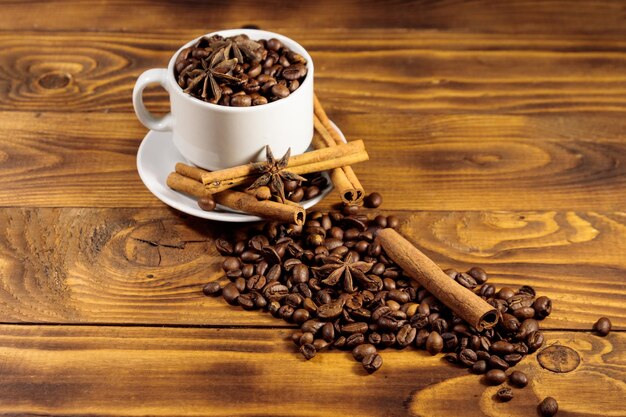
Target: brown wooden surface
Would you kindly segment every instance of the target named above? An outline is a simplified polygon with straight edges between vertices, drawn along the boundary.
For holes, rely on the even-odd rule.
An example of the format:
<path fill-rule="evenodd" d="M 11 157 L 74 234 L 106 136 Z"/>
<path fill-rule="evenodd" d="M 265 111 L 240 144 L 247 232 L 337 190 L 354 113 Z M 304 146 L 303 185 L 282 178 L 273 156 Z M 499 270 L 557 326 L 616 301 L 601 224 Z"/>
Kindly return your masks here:
<path fill-rule="evenodd" d="M 396 1 L 208 2 L 63 0 L 0 2 L 0 314 L 0 414 L 77 416 L 210 415 L 534 416 L 539 399 L 553 395 L 560 403 L 559 416 L 626 416 L 626 339 L 626 1 Z M 312 53 L 316 66 L 316 90 L 328 113 L 348 138 L 364 138 L 371 160 L 353 167 L 367 190 L 384 193 L 384 210 L 403 219 L 401 231 L 443 267 L 483 266 L 498 285 L 530 285 L 554 299 L 554 313 L 544 322 L 549 344 L 573 348 L 582 362 L 572 373 L 554 373 L 541 368 L 533 355 L 518 365 L 531 376 L 532 384 L 506 405 L 493 401 L 494 388 L 480 384 L 480 379 L 415 349 L 383 351 L 384 367 L 370 377 L 345 352 L 324 353 L 305 363 L 288 339 L 292 327 L 259 312 L 244 312 L 201 294 L 202 284 L 222 278 L 212 240 L 239 227 L 194 219 L 166 207 L 143 186 L 136 172 L 136 151 L 146 131 L 133 116 L 130 94 L 136 77 L 147 68 L 163 67 L 180 44 L 205 32 L 251 24 L 295 38 Z M 611 317 L 615 331 L 604 339 L 588 332 L 600 314 Z M 150 109 L 167 111 L 167 95 L 155 88 L 145 92 Z M 319 206 L 326 209 L 339 200 L 334 192 Z"/>

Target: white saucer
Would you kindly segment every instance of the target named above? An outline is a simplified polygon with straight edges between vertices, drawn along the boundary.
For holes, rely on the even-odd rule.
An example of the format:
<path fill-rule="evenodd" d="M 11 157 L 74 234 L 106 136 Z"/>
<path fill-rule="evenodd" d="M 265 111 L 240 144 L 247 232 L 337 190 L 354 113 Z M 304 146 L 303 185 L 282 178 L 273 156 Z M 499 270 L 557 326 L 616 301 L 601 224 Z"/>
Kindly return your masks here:
<path fill-rule="evenodd" d="M 196 199 L 173 190 L 167 186 L 166 181 L 167 177 L 174 169 L 176 162 L 190 164 L 178 151 L 173 143 L 171 132 L 160 132 L 150 130 L 144 138 L 139 147 L 137 155 L 137 167 L 139 175 L 144 184 L 156 197 L 169 206 L 183 212 L 197 217 L 224 222 L 250 222 L 263 220 L 261 217 L 250 215 L 218 205 L 214 211 L 204 211 L 198 207 Z M 332 183 L 326 172 L 323 172 L 328 184 L 317 197 L 299 203 L 306 209 L 312 207 L 322 200 L 332 189 Z M 344 134 L 337 128 L 339 133 L 345 142 Z"/>

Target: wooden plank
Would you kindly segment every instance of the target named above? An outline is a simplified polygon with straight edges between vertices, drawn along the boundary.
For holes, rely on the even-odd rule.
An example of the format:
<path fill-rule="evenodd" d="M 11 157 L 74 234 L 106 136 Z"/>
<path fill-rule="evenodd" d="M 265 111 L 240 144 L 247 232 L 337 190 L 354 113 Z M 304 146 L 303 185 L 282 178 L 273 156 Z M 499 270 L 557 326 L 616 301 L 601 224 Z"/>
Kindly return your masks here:
<path fill-rule="evenodd" d="M 487 113 L 498 112 L 529 114 L 587 112 L 591 111 L 624 112 L 626 108 L 626 43 L 622 36 L 597 38 L 586 36 L 473 34 L 408 30 L 361 29 L 347 32 L 330 29 L 315 31 L 299 28 L 285 32 L 310 50 L 316 65 L 316 87 L 322 97 L 332 99 L 332 105 L 351 112 L 378 112 L 388 109 L 427 113 Z M 189 29 L 165 35 L 149 31 L 145 33 L 39 32 L 1 32 L 0 110 L 65 111 L 132 111 L 131 92 L 135 81 L 141 72 L 149 68 L 166 66 L 171 56 L 183 43 L 206 32 Z M 163 111 L 169 107 L 165 93 L 150 92 L 153 108 Z"/>
<path fill-rule="evenodd" d="M 222 300 L 204 297 L 200 289 L 207 281 L 222 279 L 221 258 L 214 248 L 213 240 L 224 232 L 235 233 L 237 226 L 193 219 L 164 209 L 2 209 L 0 215 L 0 316 L 5 323 L 35 322 L 44 323 L 128 323 L 141 324 L 286 326 L 285 322 L 260 312 L 247 312 L 228 305 Z M 626 215 L 622 213 L 524 212 L 397 212 L 404 222 L 400 230 L 442 266 L 465 270 L 474 265 L 483 265 L 496 284 L 516 287 L 527 284 L 554 299 L 554 312 L 541 326 L 553 329 L 589 329 L 599 316 L 605 315 L 611 318 L 616 329 L 626 329 L 626 260 L 619 249 L 626 247 Z"/>
<path fill-rule="evenodd" d="M 266 0 L 260 8 L 259 3 L 251 1 L 228 2 L 180 1 L 173 4 L 165 0 L 128 2 L 121 0 L 94 2 L 79 0 L 66 0 L 53 3 L 41 1 L 27 1 L 28 7 L 23 7 L 24 2 L 5 2 L 0 22 L 2 30 L 19 30 L 26 28 L 41 30 L 64 30 L 70 27 L 89 31 L 108 30 L 128 31 L 135 30 L 156 30 L 166 32 L 171 28 L 184 26 L 204 30 L 239 27 L 243 25 L 254 24 L 270 30 L 282 28 L 302 27 L 312 31 L 321 28 L 418 28 L 472 32 L 503 33 L 580 33 L 589 34 L 624 33 L 623 17 L 624 9 L 623 1 L 603 0 L 591 2 L 578 2 L 551 0 L 492 2 L 483 0 L 434 2 L 416 1 L 395 1 L 391 3 L 374 1 L 300 1 L 291 3 L 288 8 L 278 0 Z"/>
<path fill-rule="evenodd" d="M 346 353 L 333 351 L 320 354 L 307 363 L 288 339 L 289 330 L 215 329 L 160 329 L 156 328 L 0 326 L 0 354 L 4 384 L 0 384 L 0 413 L 7 415 L 119 416 L 280 415 L 317 416 L 326 415 L 393 416 L 409 415 L 431 417 L 456 415 L 479 416 L 535 416 L 537 403 L 548 394 L 559 401 L 559 414 L 583 416 L 623 416 L 626 372 L 626 334 L 616 332 L 603 339 L 586 333 L 547 332 L 547 343 L 571 347 L 581 356 L 581 364 L 573 372 L 557 374 L 540 367 L 532 354 L 515 368 L 527 372 L 531 382 L 527 388 L 514 390 L 515 399 L 508 403 L 498 403 L 492 398 L 498 387 L 487 387 L 480 382 L 480 376 L 470 374 L 422 351 L 393 349 L 382 351 L 384 364 L 380 371 L 370 376 Z"/>
<path fill-rule="evenodd" d="M 333 108 L 328 112 L 350 139 L 363 138 L 371 156 L 370 161 L 353 166 L 367 191 L 384 191 L 386 209 L 409 210 L 565 210 L 621 211 L 626 205 L 626 193 L 615 192 L 626 187 L 626 143 L 623 138 L 626 121 L 620 114 L 598 114 L 557 116 L 469 115 L 428 115 L 388 112 L 356 114 Z M 136 172 L 136 151 L 146 131 L 131 114 L 83 113 L 79 114 L 51 113 L 1 112 L 0 117 L 0 156 L 0 206 L 77 207 L 164 207 L 142 184 Z M 335 193 L 324 202 L 325 207 L 340 200 Z"/>

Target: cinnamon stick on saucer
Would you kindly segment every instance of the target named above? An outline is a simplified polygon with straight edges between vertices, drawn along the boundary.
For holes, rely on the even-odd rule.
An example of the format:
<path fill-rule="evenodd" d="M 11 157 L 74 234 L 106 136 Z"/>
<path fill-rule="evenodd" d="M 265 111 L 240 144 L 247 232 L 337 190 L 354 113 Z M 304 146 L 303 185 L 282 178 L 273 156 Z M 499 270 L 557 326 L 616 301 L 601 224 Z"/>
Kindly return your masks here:
<path fill-rule="evenodd" d="M 298 205 L 284 204 L 268 200 L 260 201 L 253 196 L 243 192 L 229 190 L 212 195 L 216 202 L 224 206 L 250 214 L 286 223 L 301 225 L 305 222 L 305 212 L 304 208 Z M 203 197 L 209 195 L 203 184 L 195 179 L 185 176 L 177 172 L 172 172 L 167 179 L 167 185 L 174 190 L 188 194 L 195 197 Z"/>
<path fill-rule="evenodd" d="M 353 170 L 351 166 L 347 165 L 332 171 L 331 172 L 331 178 L 339 191 L 342 199 L 345 204 L 362 204 L 364 196 L 364 189 Z M 339 134 L 330 121 L 324 109 L 316 95 L 314 95 L 314 103 L 315 127 L 318 132 L 323 136 L 328 136 L 336 146 L 344 143 Z M 333 146 L 330 142 L 327 146 Z"/>
<path fill-rule="evenodd" d="M 468 289 L 460 285 L 446 274 L 430 259 L 414 246 L 405 238 L 393 229 L 387 228 L 378 232 L 377 238 L 387 255 L 405 271 L 413 279 L 419 283 L 435 297 L 452 310 L 460 317 L 476 329 L 480 331 L 484 329 L 493 327 L 498 322 L 498 316 L 494 307 Z"/>

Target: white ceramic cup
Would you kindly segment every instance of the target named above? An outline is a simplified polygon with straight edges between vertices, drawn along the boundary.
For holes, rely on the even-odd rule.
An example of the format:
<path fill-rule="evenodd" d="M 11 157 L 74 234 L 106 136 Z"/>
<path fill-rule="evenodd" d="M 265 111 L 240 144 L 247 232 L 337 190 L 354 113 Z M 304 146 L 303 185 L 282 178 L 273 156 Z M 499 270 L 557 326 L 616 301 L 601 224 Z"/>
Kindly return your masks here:
<path fill-rule="evenodd" d="M 303 153 L 310 145 L 313 135 L 313 120 L 314 68 L 312 58 L 301 45 L 282 35 L 262 30 L 235 29 L 220 31 L 204 35 L 208 37 L 217 34 L 227 37 L 244 33 L 252 40 L 277 38 L 286 46 L 306 59 L 308 72 L 300 87 L 287 97 L 267 104 L 248 107 L 229 107 L 205 102 L 184 93 L 174 77 L 174 66 L 177 57 L 182 50 L 196 43 L 201 37 L 188 42 L 173 55 L 166 69 L 149 69 L 138 78 L 133 91 L 133 103 L 136 114 L 141 123 L 149 129 L 159 131 L 172 131 L 174 144 L 181 154 L 193 164 L 211 170 L 217 170 L 244 164 L 264 158 L 264 147 L 269 145 L 274 155 L 280 158 L 290 147 L 292 155 Z M 155 117 L 145 107 L 142 96 L 143 91 L 149 84 L 159 84 L 169 93 L 171 112 L 160 118 Z"/>

